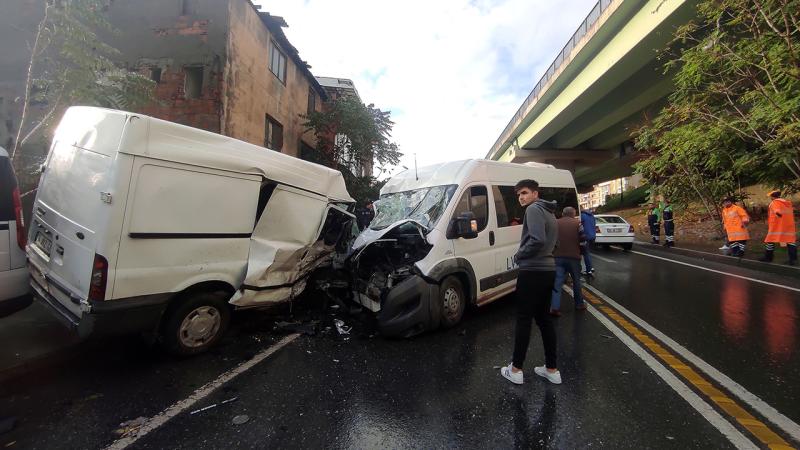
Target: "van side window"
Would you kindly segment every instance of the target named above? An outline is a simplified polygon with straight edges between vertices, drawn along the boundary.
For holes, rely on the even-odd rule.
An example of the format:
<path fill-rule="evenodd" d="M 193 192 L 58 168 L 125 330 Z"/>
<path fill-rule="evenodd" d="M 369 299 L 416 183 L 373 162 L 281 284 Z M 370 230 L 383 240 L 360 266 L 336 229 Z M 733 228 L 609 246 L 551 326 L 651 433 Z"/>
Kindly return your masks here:
<path fill-rule="evenodd" d="M 524 209 L 519 203 L 513 186 L 500 186 L 492 185 L 496 213 L 498 226 L 499 228 L 518 225 L 522 224 L 524 216 Z"/>
<path fill-rule="evenodd" d="M 487 227 L 488 219 L 488 192 L 486 186 L 473 186 L 463 194 L 458 203 L 453 217 L 458 217 L 461 213 L 469 211 L 473 213 L 478 224 L 478 233 Z"/>
<path fill-rule="evenodd" d="M 579 208 L 576 190 L 573 188 L 565 188 L 539 187 L 539 197 L 545 200 L 557 202 L 555 216 L 560 218 L 564 207 L 571 206 L 578 210 Z"/>
<path fill-rule="evenodd" d="M 257 207 L 254 228 L 258 221 L 262 215 L 267 204 L 277 184 L 273 182 L 263 181 L 261 185 Z"/>

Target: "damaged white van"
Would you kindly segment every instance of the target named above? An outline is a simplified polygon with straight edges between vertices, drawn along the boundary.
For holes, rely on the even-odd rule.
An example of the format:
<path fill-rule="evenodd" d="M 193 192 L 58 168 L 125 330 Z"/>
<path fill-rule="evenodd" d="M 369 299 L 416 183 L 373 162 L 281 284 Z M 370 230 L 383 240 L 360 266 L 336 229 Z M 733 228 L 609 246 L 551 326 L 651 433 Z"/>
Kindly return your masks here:
<path fill-rule="evenodd" d="M 393 177 L 386 183 L 376 204 L 377 213 L 370 226 L 355 240 L 349 262 L 353 275 L 352 289 L 355 301 L 376 313 L 382 334 L 406 337 L 441 326 L 449 327 L 459 323 L 467 304 L 484 305 L 515 290 L 517 270 L 512 259 L 518 248 L 524 214 L 513 187 L 521 179 L 535 179 L 540 185 L 540 198 L 557 201 L 559 210 L 566 206 L 578 207 L 577 193 L 572 173 L 549 165 L 532 163 L 524 164 L 506 163 L 484 160 L 463 160 L 421 168 L 417 172 L 405 171 Z"/>
<path fill-rule="evenodd" d="M 354 216 L 345 209 L 353 203 L 340 172 L 231 138 L 137 114 L 90 107 L 71 107 L 66 113 L 56 131 L 37 191 L 27 246 L 33 292 L 67 324 L 83 335 L 98 331 L 143 332 L 159 337 L 168 349 L 177 354 L 197 354 L 214 344 L 228 326 L 231 304 L 242 309 L 291 300 L 303 290 L 313 269 L 328 263 L 353 232 Z"/>

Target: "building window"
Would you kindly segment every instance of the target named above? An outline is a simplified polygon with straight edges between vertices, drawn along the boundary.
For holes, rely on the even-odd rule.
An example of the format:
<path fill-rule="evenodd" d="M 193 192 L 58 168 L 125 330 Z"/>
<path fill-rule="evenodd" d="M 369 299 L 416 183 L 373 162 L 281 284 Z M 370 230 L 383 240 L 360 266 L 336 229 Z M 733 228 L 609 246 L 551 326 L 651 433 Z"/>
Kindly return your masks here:
<path fill-rule="evenodd" d="M 309 87 L 308 95 L 308 99 L 307 114 L 310 114 L 316 110 L 316 94 L 313 89 L 314 88 Z"/>
<path fill-rule="evenodd" d="M 285 54 L 280 50 L 275 42 L 271 40 L 270 45 L 270 61 L 269 68 L 272 73 L 277 76 L 280 81 L 285 84 L 286 82 L 286 67 L 287 59 Z"/>
<path fill-rule="evenodd" d="M 203 67 L 184 67 L 185 78 L 184 91 L 186 99 L 195 99 L 201 97 L 203 80 Z"/>
<path fill-rule="evenodd" d="M 266 115 L 265 120 L 265 135 L 264 146 L 275 151 L 281 151 L 283 143 L 283 126 L 269 115 Z"/>
<path fill-rule="evenodd" d="M 162 69 L 158 67 L 151 67 L 150 70 L 150 79 L 156 83 L 158 85 L 161 81 Z"/>

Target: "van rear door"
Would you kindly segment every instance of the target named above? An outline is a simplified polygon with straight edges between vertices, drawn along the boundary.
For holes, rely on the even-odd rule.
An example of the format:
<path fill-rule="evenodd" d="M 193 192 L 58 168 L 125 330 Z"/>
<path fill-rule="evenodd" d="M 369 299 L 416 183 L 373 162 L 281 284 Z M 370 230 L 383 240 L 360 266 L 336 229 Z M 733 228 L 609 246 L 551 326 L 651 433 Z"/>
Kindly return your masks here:
<path fill-rule="evenodd" d="M 113 172 L 112 168 L 128 115 L 116 111 L 77 107 L 68 110 L 56 131 L 34 205 L 29 237 L 29 255 L 32 267 L 32 275 L 37 283 L 77 317 L 81 317 L 81 303 L 87 303 L 99 232 L 108 223 L 111 212 L 112 194 L 109 189 Z"/>

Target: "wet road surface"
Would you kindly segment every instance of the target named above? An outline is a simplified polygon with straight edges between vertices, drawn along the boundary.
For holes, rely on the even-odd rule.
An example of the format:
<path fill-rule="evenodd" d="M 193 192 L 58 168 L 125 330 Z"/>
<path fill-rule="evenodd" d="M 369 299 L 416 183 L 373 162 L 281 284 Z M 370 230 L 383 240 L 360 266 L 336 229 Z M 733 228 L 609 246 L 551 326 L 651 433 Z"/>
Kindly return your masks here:
<path fill-rule="evenodd" d="M 407 340 L 389 340 L 358 335 L 346 341 L 336 336 L 301 336 L 132 444 L 131 448 L 260 448 L 271 447 L 396 448 L 485 447 L 729 448 L 760 442 L 741 425 L 734 426 L 748 441 L 730 440 L 591 313 L 571 311 L 570 300 L 563 301 L 564 316 L 558 319 L 559 364 L 565 384 L 556 387 L 535 376 L 530 369 L 544 358 L 538 335 L 533 335 L 524 385 L 514 386 L 499 376 L 497 368 L 510 359 L 513 328 L 511 297 L 469 313 L 460 327 Z M 611 250 L 594 259 L 598 275 L 590 284 L 796 422 L 800 419 L 798 373 L 797 309 L 800 293 L 642 255 Z M 134 339 L 119 339 L 87 344 L 86 351 L 67 362 L 0 385 L 0 416 L 16 416 L 20 422 L 14 430 L 0 436 L 0 445 L 12 444 L 11 448 L 104 448 L 115 441 L 121 423 L 141 417 L 149 418 L 190 396 L 198 388 L 277 342 L 284 334 L 273 331 L 274 317 L 256 314 L 241 318 L 223 344 L 209 354 L 179 361 L 152 351 Z M 677 256 L 673 259 L 800 289 L 798 281 Z M 731 397 L 793 446 L 800 444 L 731 394 Z M 247 414 L 248 422 L 234 425 L 233 418 Z M 193 415 L 189 412 L 214 404 L 220 405 Z"/>

